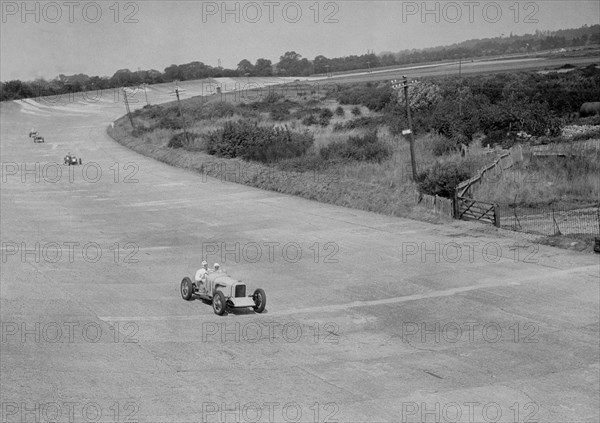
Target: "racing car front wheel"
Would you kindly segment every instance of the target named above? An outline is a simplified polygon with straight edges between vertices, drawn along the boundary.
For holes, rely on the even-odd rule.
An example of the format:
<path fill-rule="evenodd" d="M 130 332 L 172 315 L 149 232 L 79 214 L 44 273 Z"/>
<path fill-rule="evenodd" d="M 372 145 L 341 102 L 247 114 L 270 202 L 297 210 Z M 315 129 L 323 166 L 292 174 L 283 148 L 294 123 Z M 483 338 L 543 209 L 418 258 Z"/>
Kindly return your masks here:
<path fill-rule="evenodd" d="M 259 288 L 254 291 L 254 293 L 252 297 L 255 303 L 255 306 L 253 307 L 254 311 L 258 313 L 262 313 L 264 311 L 266 304 L 266 296 L 265 291 Z"/>
<path fill-rule="evenodd" d="M 182 297 L 184 300 L 189 301 L 192 297 L 193 291 L 193 287 L 192 282 L 189 277 L 186 277 L 182 280 L 180 288 Z"/>
<path fill-rule="evenodd" d="M 226 307 L 226 302 L 224 294 L 220 291 L 216 291 L 213 297 L 212 303 L 214 312 L 218 315 L 222 315 L 225 313 Z"/>

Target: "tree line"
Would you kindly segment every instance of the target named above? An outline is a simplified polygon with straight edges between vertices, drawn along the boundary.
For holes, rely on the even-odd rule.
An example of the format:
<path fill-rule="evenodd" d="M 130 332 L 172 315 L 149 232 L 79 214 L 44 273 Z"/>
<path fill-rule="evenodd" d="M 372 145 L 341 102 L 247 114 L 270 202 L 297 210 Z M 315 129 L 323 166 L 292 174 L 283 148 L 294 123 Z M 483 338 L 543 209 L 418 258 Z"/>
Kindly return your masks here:
<path fill-rule="evenodd" d="M 378 55 L 371 53 L 334 58 L 328 58 L 320 54 L 311 61 L 293 50 L 281 56 L 278 63 L 274 64 L 269 59 L 259 58 L 254 64 L 246 58 L 239 62 L 236 69 L 228 69 L 210 66 L 198 61 L 180 65 L 171 65 L 162 72 L 154 69 L 133 71 L 126 69 L 117 70 L 112 77 L 89 76 L 84 74 L 68 75 L 61 74 L 52 80 L 39 79 L 25 82 L 20 80 L 2 81 L 0 95 L 1 101 L 108 89 L 129 86 L 209 78 L 250 76 L 255 77 L 284 76 L 305 76 L 418 63 L 522 53 L 532 53 L 549 50 L 600 44 L 600 25 L 586 26 L 580 28 L 555 31 L 537 31 L 533 34 L 518 36 L 510 35 L 488 39 L 469 40 L 454 45 L 421 49 L 406 50 L 395 53 L 387 52 Z"/>

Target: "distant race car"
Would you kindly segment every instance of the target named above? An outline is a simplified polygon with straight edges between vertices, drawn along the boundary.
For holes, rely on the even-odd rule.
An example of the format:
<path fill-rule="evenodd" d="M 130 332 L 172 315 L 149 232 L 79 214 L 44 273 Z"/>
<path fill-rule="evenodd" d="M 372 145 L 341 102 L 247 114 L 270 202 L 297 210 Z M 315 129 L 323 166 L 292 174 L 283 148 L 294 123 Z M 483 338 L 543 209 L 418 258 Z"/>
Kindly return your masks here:
<path fill-rule="evenodd" d="M 182 281 L 180 287 L 182 298 L 187 301 L 191 301 L 195 295 L 203 300 L 211 303 L 215 314 L 219 315 L 223 315 L 227 308 L 241 308 L 252 307 L 256 313 L 262 313 L 266 305 L 266 296 L 264 290 L 259 288 L 255 290 L 253 294 L 249 296 L 246 295 L 246 284 L 232 278 L 222 271 L 215 271 L 208 274 L 204 283 L 197 283 L 192 281 L 189 277 L 185 277 Z"/>
<path fill-rule="evenodd" d="M 33 138 L 34 143 L 43 143 L 44 141 L 44 137 L 41 136 L 38 131 L 36 131 L 32 129 L 29 133 L 29 137 L 32 138 Z"/>
<path fill-rule="evenodd" d="M 69 154 L 65 156 L 64 160 L 64 164 L 67 165 L 81 165 L 82 163 L 82 159 L 77 157 Z"/>

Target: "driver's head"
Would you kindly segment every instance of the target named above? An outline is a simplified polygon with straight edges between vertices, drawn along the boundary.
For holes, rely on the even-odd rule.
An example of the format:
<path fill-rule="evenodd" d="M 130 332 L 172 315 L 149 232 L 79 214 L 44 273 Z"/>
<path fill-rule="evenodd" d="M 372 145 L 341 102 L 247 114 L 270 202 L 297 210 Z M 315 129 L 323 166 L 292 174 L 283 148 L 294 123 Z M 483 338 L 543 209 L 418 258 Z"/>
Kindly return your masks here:
<path fill-rule="evenodd" d="M 218 263 L 214 263 L 214 269 L 217 270 L 221 267 L 220 266 Z"/>
<path fill-rule="evenodd" d="M 208 265 L 206 261 L 202 261 L 202 267 L 206 269 Z"/>

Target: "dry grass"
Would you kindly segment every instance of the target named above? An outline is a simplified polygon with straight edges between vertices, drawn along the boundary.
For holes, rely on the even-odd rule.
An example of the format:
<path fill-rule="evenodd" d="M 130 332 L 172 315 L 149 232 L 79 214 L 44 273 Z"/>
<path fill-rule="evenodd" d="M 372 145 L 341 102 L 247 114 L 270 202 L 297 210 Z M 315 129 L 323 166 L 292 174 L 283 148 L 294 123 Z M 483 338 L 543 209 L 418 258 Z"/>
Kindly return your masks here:
<path fill-rule="evenodd" d="M 581 157 L 552 157 L 531 159 L 528 154 L 524 154 L 524 161 L 504 171 L 499 175 L 484 178 L 483 182 L 474 187 L 473 196 L 482 200 L 502 204 L 509 204 L 514 202 L 521 205 L 547 204 L 552 203 L 575 204 L 593 204 L 600 201 L 600 156 L 592 151 L 589 155 Z"/>

